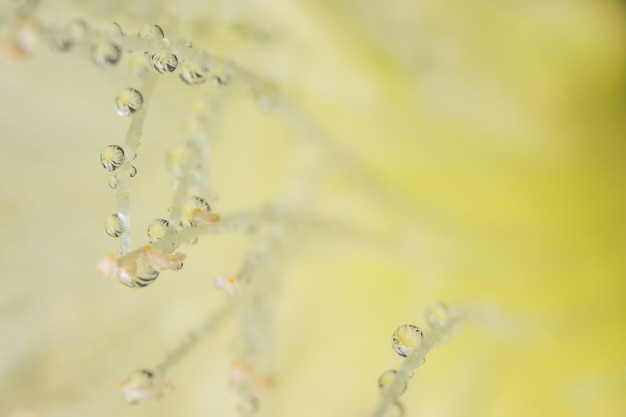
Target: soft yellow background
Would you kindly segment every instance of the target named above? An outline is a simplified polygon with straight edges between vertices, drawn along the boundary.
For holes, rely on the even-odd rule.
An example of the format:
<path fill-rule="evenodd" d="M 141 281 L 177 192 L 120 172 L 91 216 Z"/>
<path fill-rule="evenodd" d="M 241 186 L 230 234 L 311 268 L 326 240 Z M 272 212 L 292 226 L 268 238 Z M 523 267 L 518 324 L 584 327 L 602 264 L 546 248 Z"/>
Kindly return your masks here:
<path fill-rule="evenodd" d="M 209 170 L 221 213 L 258 208 L 269 202 L 297 207 L 300 217 L 319 222 L 287 230 L 287 249 L 271 258 L 281 273 L 281 286 L 272 287 L 275 321 L 266 334 L 279 385 L 261 406 L 261 416 L 365 416 L 376 406 L 378 374 L 400 363 L 389 347 L 391 332 L 402 323 L 421 324 L 423 307 L 434 301 L 477 306 L 482 316 L 448 344 L 430 355 L 403 395 L 408 416 L 626 416 L 626 385 L 625 138 L 626 11 L 623 1 L 372 1 L 190 2 L 105 2 L 101 5 L 43 0 L 34 17 L 52 26 L 81 16 L 93 24 L 113 18 L 129 33 L 148 20 L 160 23 L 172 40 L 190 40 L 280 84 L 307 120 L 290 112 L 260 112 L 247 96 L 236 95 L 222 105 Z M 90 64 L 86 50 L 54 55 L 44 44 L 29 59 L 0 65 L 0 208 L 2 216 L 0 259 L 0 415 L 14 417 L 53 416 L 190 416 L 233 415 L 236 397 L 225 382 L 239 325 L 236 316 L 169 372 L 176 389 L 160 401 L 132 406 L 124 404 L 116 384 L 135 368 L 154 365 L 225 299 L 211 287 L 215 275 L 236 270 L 251 239 L 239 236 L 210 237 L 184 250 L 189 256 L 181 273 L 163 274 L 153 286 L 136 291 L 100 277 L 94 267 L 96 257 L 117 247 L 102 231 L 102 221 L 114 208 L 114 199 L 97 156 L 108 143 L 121 143 L 128 123 L 112 110 L 113 97 L 125 87 L 134 84 L 124 60 L 118 68 L 103 71 Z M 161 79 L 150 107 L 132 191 L 134 245 L 143 243 L 145 226 L 154 218 L 166 216 L 170 183 L 163 156 L 179 142 L 187 116 L 198 93 L 172 76 Z"/>

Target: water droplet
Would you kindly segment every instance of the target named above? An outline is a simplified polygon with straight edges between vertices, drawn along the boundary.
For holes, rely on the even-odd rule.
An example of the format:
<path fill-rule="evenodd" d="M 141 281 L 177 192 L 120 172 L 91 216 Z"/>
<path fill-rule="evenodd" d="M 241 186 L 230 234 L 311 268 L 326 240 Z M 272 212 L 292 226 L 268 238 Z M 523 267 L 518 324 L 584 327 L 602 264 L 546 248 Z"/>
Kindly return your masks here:
<path fill-rule="evenodd" d="M 170 52 L 164 50 L 154 54 L 152 57 L 152 64 L 155 71 L 160 74 L 167 74 L 173 72 L 177 68 L 178 64 L 178 59 L 175 55 Z"/>
<path fill-rule="evenodd" d="M 211 207 L 208 201 L 202 197 L 198 196 L 193 196 L 185 205 L 183 209 L 183 217 L 181 220 L 180 224 L 183 228 L 188 227 L 193 227 L 196 225 L 192 219 L 194 215 L 194 210 L 199 209 L 205 212 L 211 212 Z"/>
<path fill-rule="evenodd" d="M 202 210 L 209 211 L 211 211 L 211 207 L 207 200 L 202 197 L 198 196 L 193 196 L 191 200 L 191 202 L 194 206 L 194 208 L 198 208 Z"/>
<path fill-rule="evenodd" d="M 132 88 L 125 88 L 115 99 L 115 108 L 118 114 L 122 116 L 129 116 L 142 108 L 144 100 L 142 94 L 138 91 Z"/>
<path fill-rule="evenodd" d="M 123 32 L 121 27 L 117 22 L 113 21 L 105 21 L 100 25 L 99 29 L 102 34 L 110 36 L 119 36 L 123 35 Z"/>
<path fill-rule="evenodd" d="M 146 55 L 142 54 L 134 54 L 129 64 L 130 71 L 133 76 L 139 79 L 143 79 L 148 73 L 150 69 L 150 60 Z"/>
<path fill-rule="evenodd" d="M 124 149 L 120 146 L 116 145 L 110 145 L 101 152 L 100 159 L 102 165 L 107 171 L 112 172 L 119 168 L 123 164 L 125 160 L 125 153 Z"/>
<path fill-rule="evenodd" d="M 75 19 L 70 22 L 68 26 L 68 30 L 72 38 L 75 40 L 79 39 L 85 36 L 89 30 L 89 25 L 85 20 L 79 19 Z"/>
<path fill-rule="evenodd" d="M 402 357 L 406 357 L 418 348 L 423 338 L 423 332 L 416 325 L 407 324 L 397 328 L 392 337 L 392 347 L 395 352 Z"/>
<path fill-rule="evenodd" d="M 209 68 L 206 66 L 200 65 L 186 61 L 181 64 L 180 73 L 180 79 L 186 84 L 191 86 L 200 84 L 205 82 L 209 75 Z"/>
<path fill-rule="evenodd" d="M 136 176 L 137 174 L 137 170 L 135 166 L 131 166 L 129 169 L 129 176 L 132 178 Z"/>
<path fill-rule="evenodd" d="M 116 238 L 122 235 L 126 228 L 123 216 L 118 213 L 114 213 L 108 217 L 105 222 L 105 232 L 110 236 Z"/>
<path fill-rule="evenodd" d="M 249 395 L 242 397 L 237 406 L 237 411 L 240 416 L 245 417 L 253 415 L 257 411 L 258 407 L 258 401 L 256 397 Z"/>
<path fill-rule="evenodd" d="M 112 175 L 109 179 L 108 183 L 111 189 L 117 189 L 118 185 L 118 180 L 116 176 L 114 175 Z"/>
<path fill-rule="evenodd" d="M 425 319 L 429 326 L 433 328 L 437 328 L 441 327 L 445 325 L 449 317 L 450 312 L 448 306 L 440 302 L 438 302 L 429 306 L 425 309 L 424 314 Z"/>
<path fill-rule="evenodd" d="M 148 236 L 151 243 L 165 238 L 170 230 L 171 230 L 169 221 L 165 219 L 157 219 L 150 223 L 147 232 Z"/>
<path fill-rule="evenodd" d="M 106 41 L 102 41 L 95 44 L 91 47 L 91 59 L 98 67 L 103 68 L 114 65 L 118 63 L 121 57 L 122 52 L 120 47 L 112 42 Z"/>
<path fill-rule="evenodd" d="M 396 370 L 386 370 L 379 378 L 378 385 L 382 393 L 383 392 L 387 391 L 391 385 L 394 379 L 398 373 Z M 394 397 L 397 397 L 401 395 L 406 391 L 407 384 L 405 380 L 404 383 L 394 392 L 390 394 Z"/>
<path fill-rule="evenodd" d="M 151 40 L 159 40 L 164 38 L 164 31 L 159 25 L 151 23 L 145 23 L 140 29 L 138 34 L 140 38 Z"/>
<path fill-rule="evenodd" d="M 220 86 L 224 86 L 228 84 L 230 80 L 230 77 L 226 75 L 217 75 L 213 77 L 213 81 L 214 85 Z"/>
<path fill-rule="evenodd" d="M 383 415 L 385 417 L 402 417 L 404 414 L 404 407 L 401 402 L 397 401 L 397 400 L 390 404 L 388 408 Z"/>
<path fill-rule="evenodd" d="M 72 39 L 66 34 L 57 34 L 52 36 L 49 43 L 52 50 L 56 52 L 67 52 L 73 47 L 74 43 Z"/>
<path fill-rule="evenodd" d="M 160 398 L 170 386 L 167 382 L 163 380 L 153 371 L 146 369 L 140 369 L 131 373 L 128 378 L 120 383 L 121 390 L 127 401 L 133 403 L 150 399 Z"/>

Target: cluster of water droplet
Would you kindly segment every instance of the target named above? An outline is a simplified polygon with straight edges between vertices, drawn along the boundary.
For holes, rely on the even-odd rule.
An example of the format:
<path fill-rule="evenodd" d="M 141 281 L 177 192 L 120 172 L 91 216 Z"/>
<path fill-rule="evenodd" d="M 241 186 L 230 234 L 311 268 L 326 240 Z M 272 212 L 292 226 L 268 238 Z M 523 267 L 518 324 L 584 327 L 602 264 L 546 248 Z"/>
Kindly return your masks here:
<path fill-rule="evenodd" d="M 413 376 L 414 369 L 424 364 L 425 360 L 424 355 L 426 351 L 437 346 L 450 331 L 451 311 L 445 304 L 438 302 L 427 307 L 424 312 L 424 317 L 430 329 L 430 333 L 426 339 L 424 333 L 418 326 L 411 324 L 406 324 L 399 327 L 393 332 L 391 344 L 395 353 L 402 357 L 407 359 L 398 370 L 392 369 L 384 372 L 379 376 L 378 384 L 381 394 L 387 398 L 389 406 L 384 411 L 379 411 L 383 417 L 401 417 L 404 413 L 404 407 L 398 399 L 407 389 L 407 380 Z M 424 354 L 418 352 L 421 348 Z"/>

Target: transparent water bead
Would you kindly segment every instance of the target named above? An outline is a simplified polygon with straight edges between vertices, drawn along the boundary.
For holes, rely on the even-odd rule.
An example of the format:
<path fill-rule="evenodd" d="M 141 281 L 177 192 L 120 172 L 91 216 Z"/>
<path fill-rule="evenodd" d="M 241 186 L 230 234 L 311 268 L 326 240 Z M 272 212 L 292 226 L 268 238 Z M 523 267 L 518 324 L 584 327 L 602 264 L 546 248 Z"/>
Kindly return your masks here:
<path fill-rule="evenodd" d="M 108 183 L 110 188 L 115 189 L 117 189 L 118 185 L 118 180 L 116 176 L 114 175 L 112 175 L 109 179 Z"/>
<path fill-rule="evenodd" d="M 138 36 L 143 39 L 152 40 L 159 40 L 164 38 L 164 32 L 162 28 L 158 25 L 153 23 L 146 23 L 139 29 Z"/>
<path fill-rule="evenodd" d="M 201 65 L 188 61 L 184 61 L 181 65 L 179 72 L 180 72 L 180 78 L 186 85 L 192 86 L 204 83 L 208 79 L 210 71 L 208 66 Z"/>
<path fill-rule="evenodd" d="M 406 357 L 417 349 L 421 344 L 423 337 L 423 333 L 419 327 L 410 324 L 406 324 L 396 329 L 392 336 L 392 347 L 395 352 L 402 357 Z"/>
<path fill-rule="evenodd" d="M 378 381 L 378 385 L 382 393 L 386 392 L 389 388 L 398 373 L 396 370 L 387 370 L 380 376 Z M 406 381 L 394 392 L 390 394 L 394 397 L 397 397 L 401 395 L 406 391 L 407 385 Z"/>
<path fill-rule="evenodd" d="M 116 145 L 110 145 L 101 152 L 100 159 L 102 165 L 107 171 L 112 172 L 119 168 L 123 164 L 125 160 L 125 153 L 124 149 L 120 146 Z"/>
<path fill-rule="evenodd" d="M 97 43 L 92 46 L 90 52 L 92 61 L 100 68 L 105 68 L 114 65 L 118 63 L 121 57 L 122 52 L 120 47 L 114 43 L 107 41 L 102 41 Z"/>
<path fill-rule="evenodd" d="M 178 58 L 172 53 L 168 51 L 164 50 L 154 54 L 152 57 L 152 62 L 153 68 L 157 73 L 162 74 L 168 74 L 172 72 L 177 69 L 178 63 Z"/>
<path fill-rule="evenodd" d="M 107 217 L 105 224 L 105 231 L 108 235 L 112 237 L 117 238 L 122 235 L 126 228 L 125 222 L 122 215 L 118 213 L 114 213 Z"/>
<path fill-rule="evenodd" d="M 424 312 L 424 316 L 426 321 L 431 328 L 436 328 L 443 327 L 446 323 L 449 318 L 450 310 L 448 306 L 440 302 L 437 302 L 427 307 Z"/>
<path fill-rule="evenodd" d="M 137 174 L 137 168 L 135 166 L 131 166 L 129 169 L 129 176 L 132 178 L 136 176 Z"/>
<path fill-rule="evenodd" d="M 159 277 L 159 272 L 152 268 L 143 255 L 139 255 L 133 268 L 128 268 L 121 271 L 119 277 L 119 281 L 126 286 L 133 288 L 143 288 L 153 283 Z"/>
<path fill-rule="evenodd" d="M 402 417 L 404 414 L 404 407 L 402 403 L 397 400 L 390 404 L 390 405 L 383 415 L 383 417 Z"/>
<path fill-rule="evenodd" d="M 251 395 L 246 395 L 240 400 L 237 406 L 237 412 L 240 416 L 245 417 L 253 415 L 258 409 L 258 399 Z"/>
<path fill-rule="evenodd" d="M 121 116 L 127 117 L 130 116 L 141 109 L 143 105 L 144 101 L 142 94 L 138 90 L 131 88 L 125 88 L 115 99 L 115 108 L 118 114 Z"/>
<path fill-rule="evenodd" d="M 147 369 L 140 369 L 131 373 L 128 378 L 120 383 L 120 387 L 125 398 L 129 402 L 134 403 L 145 400 L 159 398 L 163 395 L 166 389 L 169 388 L 169 384 L 161 379 L 155 372 Z"/>
<path fill-rule="evenodd" d="M 149 224 L 147 232 L 148 236 L 151 243 L 164 239 L 171 230 L 169 221 L 165 219 L 157 219 Z"/>
<path fill-rule="evenodd" d="M 151 66 L 150 58 L 143 54 L 134 54 L 131 59 L 129 63 L 129 68 L 132 75 L 138 79 L 143 79 L 147 75 L 150 70 Z"/>
<path fill-rule="evenodd" d="M 118 22 L 112 21 L 106 21 L 101 24 L 99 29 L 101 33 L 110 37 L 121 36 L 123 35 L 123 31 L 121 27 Z"/>

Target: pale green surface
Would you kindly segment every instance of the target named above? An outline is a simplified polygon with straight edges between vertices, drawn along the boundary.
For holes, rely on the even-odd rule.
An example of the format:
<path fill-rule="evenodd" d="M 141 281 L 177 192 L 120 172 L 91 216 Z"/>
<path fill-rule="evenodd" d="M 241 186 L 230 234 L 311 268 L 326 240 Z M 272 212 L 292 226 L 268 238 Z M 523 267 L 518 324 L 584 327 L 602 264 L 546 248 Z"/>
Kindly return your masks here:
<path fill-rule="evenodd" d="M 277 375 L 277 387 L 261 405 L 262 416 L 365 416 L 375 408 L 378 375 L 400 363 L 389 344 L 393 330 L 403 323 L 423 324 L 422 310 L 433 301 L 470 302 L 493 308 L 498 319 L 483 318 L 483 329 L 473 326 L 427 358 L 403 396 L 410 416 L 622 416 L 626 411 L 623 397 L 626 311 L 624 115 L 625 33 L 623 2 L 508 1 L 259 2 L 230 10 L 230 3 L 181 1 L 158 11 L 161 1 L 122 7 L 126 2 L 108 2 L 105 8 L 43 2 L 35 15 L 46 23 L 63 23 L 80 16 L 95 24 L 110 17 L 132 32 L 148 20 L 161 23 L 167 35 L 227 56 L 256 73 L 277 80 L 319 127 L 257 111 L 249 98 L 237 97 L 225 105 L 211 155 L 211 181 L 220 198 L 215 210 L 223 213 L 260 207 L 269 201 L 306 201 L 306 214 L 331 223 L 328 227 L 304 226 L 290 234 L 289 250 L 273 259 L 284 275 L 275 291 L 277 320 L 268 335 Z M 214 276 L 235 272 L 251 239 L 237 236 L 210 237 L 184 250 L 188 257 L 182 272 L 164 274 L 150 287 L 136 291 L 100 277 L 94 267 L 98 255 L 116 250 L 116 243 L 103 232 L 103 220 L 116 206 L 98 155 L 106 145 L 123 142 L 129 120 L 114 113 L 114 97 L 125 87 L 135 85 L 125 63 L 105 72 L 92 65 L 83 51 L 61 56 L 42 47 L 28 60 L 0 64 L 1 212 L 4 217 L 0 258 L 0 416 L 193 416 L 234 415 L 235 396 L 225 381 L 239 327 L 234 319 L 170 371 L 176 389 L 160 401 L 131 407 L 123 403 L 117 383 L 135 368 L 154 365 L 225 299 L 211 286 Z M 132 185 L 133 248 L 144 242 L 146 225 L 167 213 L 170 183 L 163 156 L 178 143 L 195 91 L 172 76 L 158 83 L 147 115 L 145 134 Z M 270 42 L 260 43 L 245 37 L 252 29 L 272 29 Z M 307 140 L 292 140 L 304 132 Z"/>

